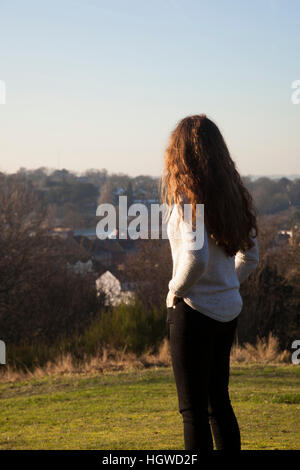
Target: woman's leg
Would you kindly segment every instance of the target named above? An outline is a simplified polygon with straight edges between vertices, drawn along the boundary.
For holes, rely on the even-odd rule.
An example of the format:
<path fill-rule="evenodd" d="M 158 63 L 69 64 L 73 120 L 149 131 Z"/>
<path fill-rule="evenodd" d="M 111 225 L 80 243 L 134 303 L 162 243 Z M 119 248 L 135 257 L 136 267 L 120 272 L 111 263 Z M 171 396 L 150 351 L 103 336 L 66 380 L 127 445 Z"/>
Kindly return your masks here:
<path fill-rule="evenodd" d="M 228 387 L 230 368 L 230 351 L 233 342 L 237 324 L 237 318 L 232 321 L 223 323 L 219 322 L 216 329 L 216 340 L 214 348 L 211 376 L 209 388 L 209 411 L 210 421 L 217 450 L 240 450 L 240 433 L 238 423 L 230 402 Z"/>
<path fill-rule="evenodd" d="M 214 344 L 214 326 L 210 318 L 193 309 L 182 300 L 176 304 L 175 308 L 168 308 L 167 319 L 169 327 L 170 350 L 173 370 L 177 389 L 179 410 L 183 419 L 185 450 L 197 449 L 198 450 L 213 450 L 213 443 L 208 414 L 208 400 L 209 380 Z"/>

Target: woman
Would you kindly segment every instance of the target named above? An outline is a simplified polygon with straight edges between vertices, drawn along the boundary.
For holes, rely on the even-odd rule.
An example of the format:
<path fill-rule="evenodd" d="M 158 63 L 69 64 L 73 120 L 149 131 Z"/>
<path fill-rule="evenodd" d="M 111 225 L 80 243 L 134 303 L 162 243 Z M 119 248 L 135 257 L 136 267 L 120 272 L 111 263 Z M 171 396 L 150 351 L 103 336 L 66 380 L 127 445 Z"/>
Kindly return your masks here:
<path fill-rule="evenodd" d="M 241 179 L 218 127 L 205 114 L 186 117 L 180 121 L 172 133 L 165 154 L 165 163 L 161 192 L 163 201 L 173 208 L 171 215 L 169 210 L 167 231 L 173 260 L 173 271 L 166 302 L 172 365 L 177 389 L 179 410 L 183 419 L 185 449 L 213 450 L 212 430 L 217 450 L 240 450 L 240 432 L 236 417 L 232 408 L 228 392 L 230 353 L 236 330 L 238 317 L 243 305 L 239 290 L 240 285 L 256 267 L 259 261 L 257 238 L 258 232 L 255 209 L 250 195 Z M 204 204 L 203 235 L 203 246 L 193 250 L 190 243 L 196 220 L 201 221 L 197 204 Z M 188 224 L 183 218 L 184 203 L 189 203 L 192 210 L 192 224 Z"/>

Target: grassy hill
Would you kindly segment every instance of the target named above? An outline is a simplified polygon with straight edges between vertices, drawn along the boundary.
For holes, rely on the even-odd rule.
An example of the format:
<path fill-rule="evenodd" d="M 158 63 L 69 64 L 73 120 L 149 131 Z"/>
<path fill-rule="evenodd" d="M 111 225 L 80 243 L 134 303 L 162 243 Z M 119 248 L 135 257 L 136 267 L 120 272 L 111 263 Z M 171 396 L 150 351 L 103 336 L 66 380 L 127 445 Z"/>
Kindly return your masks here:
<path fill-rule="evenodd" d="M 75 375 L 28 380 L 21 382 L 0 384 L 1 407 L 0 414 L 0 449 L 159 449 L 184 449 L 182 423 L 177 407 L 176 388 L 171 367 L 156 367 L 148 369 L 106 372 L 97 376 Z M 243 449 L 300 449 L 300 367 L 289 365 L 285 366 L 233 365 L 231 376 L 231 399 L 240 424 Z"/>

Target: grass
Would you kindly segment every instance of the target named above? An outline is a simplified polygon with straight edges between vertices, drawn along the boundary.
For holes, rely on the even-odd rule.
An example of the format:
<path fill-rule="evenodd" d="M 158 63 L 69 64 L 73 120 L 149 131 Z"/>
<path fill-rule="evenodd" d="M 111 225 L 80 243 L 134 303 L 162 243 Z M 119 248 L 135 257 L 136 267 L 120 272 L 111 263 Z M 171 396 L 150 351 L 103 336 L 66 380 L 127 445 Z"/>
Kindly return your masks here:
<path fill-rule="evenodd" d="M 148 449 L 184 449 L 182 419 L 178 411 L 176 388 L 171 367 L 155 367 L 116 371 L 102 371 L 101 373 L 35 377 L 20 381 L 0 383 L 1 408 L 0 413 L 0 449 Z M 243 449 L 300 449 L 300 367 L 289 365 L 233 364 L 231 371 L 231 400 L 240 425 Z"/>

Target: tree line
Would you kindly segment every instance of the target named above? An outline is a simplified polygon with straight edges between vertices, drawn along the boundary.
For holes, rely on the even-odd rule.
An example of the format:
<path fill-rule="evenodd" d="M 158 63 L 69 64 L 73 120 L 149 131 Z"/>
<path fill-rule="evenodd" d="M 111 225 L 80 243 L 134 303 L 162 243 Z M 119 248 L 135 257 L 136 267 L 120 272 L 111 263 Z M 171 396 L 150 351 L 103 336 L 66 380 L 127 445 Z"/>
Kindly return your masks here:
<path fill-rule="evenodd" d="M 126 280 L 136 282 L 136 302 L 133 306 L 105 307 L 104 293 L 97 297 L 93 278 L 79 276 L 68 268 L 66 261 L 78 259 L 80 247 L 75 244 L 69 247 L 64 240 L 51 238 L 48 233 L 55 223 L 51 204 L 45 204 L 33 182 L 19 175 L 9 176 L 1 174 L 0 182 L 0 339 L 6 341 L 8 361 L 19 367 L 32 367 L 54 358 L 63 352 L 69 352 L 80 360 L 86 352 L 92 354 L 108 344 L 127 348 L 140 353 L 144 347 L 157 346 L 163 337 L 167 335 L 165 298 L 172 269 L 171 255 L 168 240 L 136 240 L 138 250 L 126 258 Z M 299 244 L 276 244 L 276 234 L 279 229 L 297 221 L 299 214 L 296 208 L 290 206 L 276 214 L 259 214 L 259 227 L 260 265 L 240 288 L 245 303 L 239 320 L 238 335 L 239 342 L 255 342 L 257 337 L 267 337 L 270 331 L 277 336 L 282 348 L 289 348 L 292 341 L 300 338 L 300 255 Z"/>

